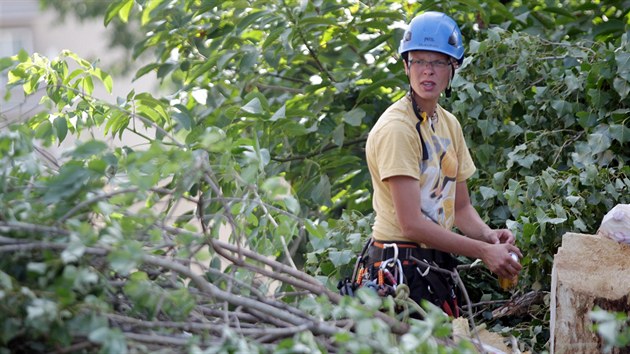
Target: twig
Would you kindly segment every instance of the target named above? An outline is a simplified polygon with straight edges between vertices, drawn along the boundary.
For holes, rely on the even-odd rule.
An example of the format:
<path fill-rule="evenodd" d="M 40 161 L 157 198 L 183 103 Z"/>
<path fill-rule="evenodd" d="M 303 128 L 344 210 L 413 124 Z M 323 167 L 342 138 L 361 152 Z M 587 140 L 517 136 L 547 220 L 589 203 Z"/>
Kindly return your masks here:
<path fill-rule="evenodd" d="M 0 232 L 19 231 L 23 231 L 31 233 L 41 233 L 49 235 L 61 235 L 66 236 L 70 234 L 68 231 L 59 228 L 53 227 L 44 226 L 33 224 L 15 221 L 0 221 Z"/>
<path fill-rule="evenodd" d="M 286 307 L 295 311 L 278 311 L 278 307 L 270 303 L 233 294 L 220 289 L 207 281 L 188 267 L 177 261 L 150 255 L 142 255 L 142 261 L 147 264 L 168 269 L 190 279 L 202 293 L 206 293 L 218 302 L 224 301 L 234 306 L 239 306 L 258 313 L 287 323 L 296 326 L 307 324 L 309 329 L 316 335 L 334 335 L 341 330 L 324 322 L 308 318 L 294 308 Z M 315 280 L 309 276 L 281 263 L 266 258 L 246 249 L 240 248 L 240 251 L 254 259 L 260 260 L 271 265 L 273 269 L 306 280 L 301 282 L 311 288 L 318 294 L 324 294 L 333 302 L 338 303 L 340 295 L 333 293 Z M 47 249 L 61 251 L 67 248 L 67 243 L 38 242 L 20 242 L 0 246 L 0 252 L 11 252 L 31 250 L 43 250 Z M 9 228 L 9 223 L 4 222 L 0 224 L 0 230 L 36 230 L 50 234 L 59 234 L 68 235 L 67 231 L 54 228 L 21 223 L 12 223 Z M 389 325 L 394 333 L 400 334 L 407 333 L 408 325 L 381 313 L 374 314 Z M 84 253 L 101 256 L 105 256 L 111 251 L 104 247 L 85 247 Z M 233 252 L 238 252 L 238 247 L 218 240 L 211 240 L 220 246 Z M 172 230 L 179 232 L 178 228 Z M 9 238 L 3 238 L 4 242 Z"/>
<path fill-rule="evenodd" d="M 181 338 L 171 337 L 154 334 L 149 335 L 127 332 L 123 332 L 125 337 L 134 341 L 152 344 L 168 345 L 175 346 L 186 346 L 190 345 L 190 338 Z M 207 345 L 212 345 L 209 343 L 204 343 Z"/>
<path fill-rule="evenodd" d="M 287 244 L 284 236 L 283 234 L 280 238 L 281 243 L 283 248 L 284 253 L 285 251 L 285 256 L 287 260 L 291 267 L 297 270 L 297 266 L 295 264 L 291 254 L 287 246 Z"/>
<path fill-rule="evenodd" d="M 565 148 L 565 147 L 578 140 L 582 136 L 584 132 L 582 131 L 573 136 L 572 138 L 564 142 L 562 146 L 557 151 L 553 160 L 552 166 L 555 166 L 562 152 Z"/>
<path fill-rule="evenodd" d="M 338 304 L 342 296 L 332 292 L 318 281 L 307 274 L 296 270 L 284 264 L 265 257 L 250 250 L 215 239 L 210 238 L 208 241 L 212 246 L 215 251 L 238 266 L 250 267 L 258 271 L 264 272 L 269 276 L 275 279 L 294 285 L 301 280 L 300 284 L 304 286 L 303 289 L 308 290 L 318 295 L 326 295 L 333 303 Z M 409 327 L 408 325 L 382 313 L 378 312 L 374 315 L 389 325 L 394 333 L 399 334 L 403 334 L 407 332 Z M 270 266 L 274 272 L 269 272 L 245 262 L 240 258 L 231 257 L 231 256 L 222 251 L 222 248 L 234 253 L 239 253 L 244 256 Z M 168 227 L 167 230 L 175 234 L 184 233 L 190 233 L 189 231 Z M 296 279 L 294 279 L 283 276 L 278 273 L 285 273 Z"/>
<path fill-rule="evenodd" d="M 116 322 L 129 324 L 137 327 L 148 328 L 168 328 L 177 329 L 185 331 L 200 331 L 221 332 L 214 323 L 179 322 L 165 321 L 149 321 L 116 314 L 107 313 L 103 315 L 112 321 Z"/>
<path fill-rule="evenodd" d="M 89 205 L 93 204 L 99 201 L 113 197 L 120 194 L 133 193 L 138 191 L 138 188 L 126 188 L 128 189 L 123 189 L 104 194 L 98 195 L 92 198 L 86 200 L 76 205 L 71 209 L 64 215 L 56 221 L 55 225 L 60 225 L 64 223 L 67 219 L 73 215 L 78 211 Z"/>
<path fill-rule="evenodd" d="M 312 152 L 302 155 L 298 155 L 284 158 L 280 157 L 271 157 L 271 160 L 278 162 L 288 162 L 307 159 L 330 150 L 337 149 L 341 146 L 334 144 L 329 144 L 322 148 L 317 151 Z M 348 147 L 354 145 L 363 143 L 367 141 L 367 137 L 362 137 L 357 139 L 356 139 L 345 142 L 341 147 Z"/>
<path fill-rule="evenodd" d="M 277 308 L 253 299 L 235 295 L 222 290 L 211 284 L 188 268 L 178 263 L 154 256 L 144 255 L 143 260 L 144 262 L 172 270 L 191 279 L 201 290 L 206 292 L 221 301 L 225 301 L 233 305 L 255 310 L 278 319 L 282 320 L 294 325 L 300 325 L 304 323 L 304 319 L 298 317 L 288 312 L 281 311 L 277 311 Z M 331 335 L 336 334 L 339 330 L 324 323 L 320 323 L 310 320 L 309 329 L 316 334 L 322 334 Z"/>
<path fill-rule="evenodd" d="M 263 336 L 257 340 L 260 342 L 265 343 L 270 343 L 282 338 L 286 338 L 287 337 L 307 330 L 308 328 L 303 325 L 302 326 L 298 326 L 281 329 L 272 330 L 270 329 L 263 329 L 261 332 L 259 329 L 259 333 Z"/>
<path fill-rule="evenodd" d="M 148 321 L 116 314 L 105 314 L 106 317 L 111 320 L 117 322 L 123 322 L 138 327 L 151 329 L 154 328 L 169 328 L 192 332 L 197 331 L 208 331 L 213 333 L 220 334 L 223 330 L 214 323 L 183 322 L 161 321 Z M 307 324 L 303 324 L 301 325 L 281 328 L 263 327 L 239 328 L 236 332 L 249 336 L 253 336 L 265 334 L 271 334 L 285 336 L 307 330 L 308 328 Z"/>
<path fill-rule="evenodd" d="M 302 31 L 297 20 L 293 15 L 293 10 L 285 5 L 285 8 L 287 16 L 297 30 L 297 33 L 303 44 L 305 46 L 311 57 L 314 60 L 317 67 L 327 77 L 330 82 L 337 82 L 332 75 L 324 66 L 320 61 L 318 56 L 313 49 L 309 44 Z"/>
<path fill-rule="evenodd" d="M 228 311 L 227 314 L 228 317 L 232 317 L 240 322 L 253 323 L 257 322 L 258 319 L 254 316 L 250 314 L 244 312 L 238 311 Z M 203 307 L 203 306 L 199 308 L 203 314 L 218 318 L 226 315 L 225 311 L 211 308 Z"/>
<path fill-rule="evenodd" d="M 278 308 L 263 302 L 253 299 L 233 294 L 220 289 L 208 282 L 199 275 L 195 274 L 192 270 L 177 262 L 159 257 L 150 255 L 143 255 L 141 260 L 145 263 L 165 268 L 185 276 L 189 278 L 200 290 L 208 294 L 219 301 L 225 301 L 235 306 L 240 306 L 266 315 L 293 325 L 301 325 L 307 322 L 310 329 L 316 334 L 334 335 L 340 330 L 325 323 L 320 323 L 310 319 L 305 319 L 287 311 L 278 311 Z M 43 250 L 47 249 L 58 250 L 63 250 L 67 248 L 67 244 L 63 243 L 36 242 L 0 246 L 0 253 L 5 252 L 11 252 L 31 250 Z M 88 254 L 103 256 L 108 254 L 109 250 L 104 248 L 86 247 L 84 251 Z"/>
<path fill-rule="evenodd" d="M 341 296 L 333 293 L 316 280 L 307 274 L 299 271 L 291 267 L 244 248 L 239 247 L 229 243 L 219 240 L 210 238 L 208 241 L 215 251 L 231 261 L 236 265 L 243 266 L 249 266 L 242 259 L 236 258 L 222 252 L 223 249 L 233 253 L 236 253 L 271 267 L 274 272 L 264 271 L 268 274 L 274 277 L 278 273 L 285 273 L 303 282 L 305 287 L 317 294 L 326 294 L 330 299 L 336 303 L 340 300 Z M 180 229 L 166 226 L 165 229 L 174 234 L 190 234 L 190 231 Z M 202 237 L 200 234 L 198 237 Z M 256 268 L 257 270 L 261 268 Z"/>
<path fill-rule="evenodd" d="M 502 300 L 497 300 L 483 301 L 471 304 L 471 306 L 472 308 L 482 306 L 489 305 L 493 305 L 502 304 L 508 302 L 509 300 L 504 299 Z M 468 308 L 468 305 L 463 305 L 462 307 Z"/>

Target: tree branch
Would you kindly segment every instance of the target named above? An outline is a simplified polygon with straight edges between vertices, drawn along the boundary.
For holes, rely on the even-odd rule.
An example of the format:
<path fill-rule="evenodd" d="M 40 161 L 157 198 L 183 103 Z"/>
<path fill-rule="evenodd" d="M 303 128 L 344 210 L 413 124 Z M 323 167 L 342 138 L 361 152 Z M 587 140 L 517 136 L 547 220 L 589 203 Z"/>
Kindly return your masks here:
<path fill-rule="evenodd" d="M 299 155 L 282 158 L 280 157 L 271 157 L 271 160 L 278 162 L 288 162 L 308 159 L 331 150 L 336 149 L 343 147 L 348 147 L 354 145 L 365 143 L 368 139 L 364 137 L 356 139 L 346 142 L 341 146 L 334 144 L 329 144 L 321 149 L 320 150 L 309 153 L 303 155 Z"/>

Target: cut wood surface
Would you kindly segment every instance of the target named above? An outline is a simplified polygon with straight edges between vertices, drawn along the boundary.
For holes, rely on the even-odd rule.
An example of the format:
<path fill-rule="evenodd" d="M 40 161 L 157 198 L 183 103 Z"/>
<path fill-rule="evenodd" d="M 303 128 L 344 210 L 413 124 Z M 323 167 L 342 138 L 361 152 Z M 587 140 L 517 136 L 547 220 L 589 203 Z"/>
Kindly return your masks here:
<path fill-rule="evenodd" d="M 603 344 L 600 338 L 591 330 L 592 324 L 587 314 L 596 306 L 609 311 L 621 311 L 630 312 L 630 304 L 627 297 L 630 292 L 630 246 L 599 236 L 584 234 L 567 233 L 563 237 L 562 244 L 554 258 L 551 289 L 551 343 L 550 347 L 551 353 L 601 353 Z M 617 350 L 612 353 L 622 353 Z"/>

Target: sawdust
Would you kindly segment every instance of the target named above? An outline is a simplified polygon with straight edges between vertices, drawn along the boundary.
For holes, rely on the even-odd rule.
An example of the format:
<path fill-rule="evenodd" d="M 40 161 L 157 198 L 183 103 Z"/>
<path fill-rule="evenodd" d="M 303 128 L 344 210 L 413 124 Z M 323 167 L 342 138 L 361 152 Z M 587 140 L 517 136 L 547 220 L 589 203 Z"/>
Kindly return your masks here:
<path fill-rule="evenodd" d="M 453 320 L 453 339 L 457 342 L 464 338 L 478 344 L 477 340 L 481 341 L 484 353 L 491 354 L 529 354 L 529 352 L 522 352 L 517 348 L 511 348 L 512 340 L 514 341 L 513 345 L 517 346 L 519 344 L 512 338 L 507 338 L 498 333 L 487 330 L 483 324 L 476 329 L 476 335 L 472 334 L 469 327 L 469 321 L 465 318 L 461 317 Z"/>

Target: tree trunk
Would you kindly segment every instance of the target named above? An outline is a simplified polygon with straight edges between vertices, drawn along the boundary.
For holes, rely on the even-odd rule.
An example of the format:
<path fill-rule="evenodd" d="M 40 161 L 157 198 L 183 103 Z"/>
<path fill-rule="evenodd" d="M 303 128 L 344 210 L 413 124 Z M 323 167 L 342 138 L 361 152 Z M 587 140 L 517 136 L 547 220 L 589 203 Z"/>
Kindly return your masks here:
<path fill-rule="evenodd" d="M 551 341 L 550 350 L 552 354 L 577 353 L 602 353 L 604 342 L 592 329 L 592 322 L 589 318 L 589 312 L 596 306 L 609 311 L 630 313 L 630 246 L 618 243 L 610 239 L 593 235 L 568 233 L 563 236 L 562 244 L 554 258 L 554 263 L 552 272 L 550 320 Z M 614 349 L 612 353 L 630 353 L 630 348 Z"/>

